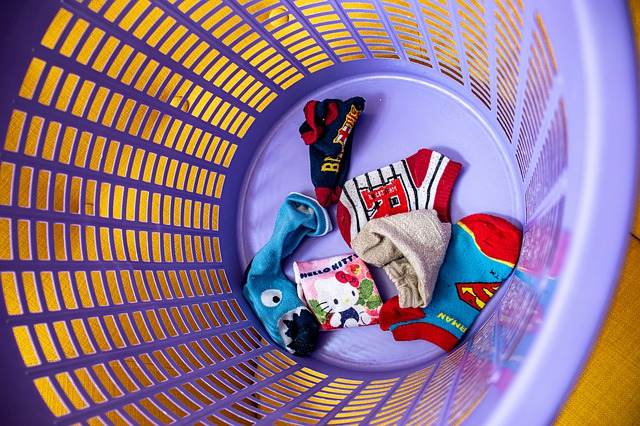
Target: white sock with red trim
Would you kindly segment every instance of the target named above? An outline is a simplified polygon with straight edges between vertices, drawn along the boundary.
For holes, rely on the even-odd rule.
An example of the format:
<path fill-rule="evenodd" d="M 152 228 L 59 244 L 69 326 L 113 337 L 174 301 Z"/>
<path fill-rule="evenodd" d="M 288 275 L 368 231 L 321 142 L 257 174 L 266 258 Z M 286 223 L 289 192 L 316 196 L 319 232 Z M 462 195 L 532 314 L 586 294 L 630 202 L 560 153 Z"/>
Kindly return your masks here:
<path fill-rule="evenodd" d="M 435 151 L 427 149 L 421 149 L 409 157 L 379 169 L 363 174 L 345 182 L 339 201 L 337 211 L 338 227 L 347 244 L 351 245 L 351 242 L 369 220 L 420 209 L 434 209 L 442 222 L 450 222 L 449 211 L 449 204 L 453 186 L 461 169 L 462 165 Z"/>

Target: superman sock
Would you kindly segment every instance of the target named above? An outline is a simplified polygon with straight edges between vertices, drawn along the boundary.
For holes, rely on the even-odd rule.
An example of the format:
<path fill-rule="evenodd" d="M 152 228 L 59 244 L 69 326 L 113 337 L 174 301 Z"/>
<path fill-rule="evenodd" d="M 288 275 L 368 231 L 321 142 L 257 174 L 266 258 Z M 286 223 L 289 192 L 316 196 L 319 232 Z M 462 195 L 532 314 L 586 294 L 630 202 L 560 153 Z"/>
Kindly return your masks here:
<path fill-rule="evenodd" d="M 337 201 L 339 197 L 349 169 L 354 128 L 360 113 L 363 111 L 365 102 L 362 97 L 355 97 L 344 101 L 333 99 L 327 99 L 323 101 L 309 101 L 304 108 L 305 121 L 300 127 L 299 131 L 304 142 L 309 146 L 311 177 L 318 202 L 325 207 Z"/>
<path fill-rule="evenodd" d="M 266 245 L 257 252 L 245 271 L 243 294 L 273 340 L 288 351 L 296 355 L 305 355 L 313 352 L 318 336 L 318 324 L 314 316 L 298 297 L 295 285 L 288 280 L 281 268 L 282 259 L 292 253 L 305 236 L 323 236 L 332 229 L 327 211 L 318 204 L 314 199 L 298 193 L 291 193 L 285 200 L 278 212 L 273 233 Z"/>
<path fill-rule="evenodd" d="M 338 226 L 344 239 L 349 245 L 362 228 L 369 220 L 420 209 L 431 209 L 436 210 L 439 220 L 446 223 L 450 222 L 449 211 L 450 197 L 456 180 L 462 165 L 437 152 L 427 149 L 421 149 L 407 158 L 373 171 L 358 176 L 345 182 L 339 201 L 337 209 Z"/>
<path fill-rule="evenodd" d="M 453 226 L 450 243 L 440 271 L 431 303 L 425 308 L 400 308 L 397 296 L 384 303 L 381 310 L 379 322 L 381 329 L 392 331 L 395 340 L 412 340 L 421 339 L 429 341 L 448 351 L 452 349 L 463 336 L 485 305 L 512 271 L 519 256 L 521 237 L 521 231 L 504 219 L 484 214 L 474 214 L 463 219 Z"/>

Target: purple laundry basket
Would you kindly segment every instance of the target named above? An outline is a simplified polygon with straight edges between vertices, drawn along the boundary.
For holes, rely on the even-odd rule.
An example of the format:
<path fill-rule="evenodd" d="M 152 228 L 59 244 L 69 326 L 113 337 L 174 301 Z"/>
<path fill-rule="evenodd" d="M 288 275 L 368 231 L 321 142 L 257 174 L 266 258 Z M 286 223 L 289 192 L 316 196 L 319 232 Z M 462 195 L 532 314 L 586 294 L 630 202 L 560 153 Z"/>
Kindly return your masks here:
<path fill-rule="evenodd" d="M 631 24 L 624 1 L 442 0 L 331 1 L 327 0 L 13 0 L 1 5 L 0 162 L 0 378 L 0 423 L 5 424 L 412 424 L 548 425 L 566 397 L 598 331 L 616 282 L 634 202 L 637 154 L 635 58 Z M 242 274 L 249 260 L 270 236 L 278 207 L 290 191 L 313 194 L 306 148 L 297 132 L 306 100 L 359 96 L 368 102 L 355 131 L 350 177 L 389 164 L 427 146 L 464 165 L 452 197 L 452 220 L 480 212 L 500 215 L 523 227 L 522 254 L 514 275 L 503 285 L 458 346 L 448 354 L 423 341 L 398 342 L 375 326 L 323 333 L 316 351 L 308 358 L 293 357 L 272 342 L 241 294 Z M 291 263 L 349 252 L 336 229 L 325 237 L 306 240 L 282 265 L 291 278 Z M 384 298 L 392 296 L 393 287 L 379 270 L 373 271 Z"/>

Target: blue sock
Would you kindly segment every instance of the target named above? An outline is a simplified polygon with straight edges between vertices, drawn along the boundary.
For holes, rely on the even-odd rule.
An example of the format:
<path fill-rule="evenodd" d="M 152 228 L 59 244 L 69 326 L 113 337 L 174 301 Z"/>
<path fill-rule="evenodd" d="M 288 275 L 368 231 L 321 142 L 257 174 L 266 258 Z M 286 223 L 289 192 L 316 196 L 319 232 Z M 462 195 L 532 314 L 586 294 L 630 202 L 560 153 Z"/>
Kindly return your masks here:
<path fill-rule="evenodd" d="M 282 259 L 292 253 L 306 235 L 315 237 L 324 235 L 331 230 L 331 223 L 327 211 L 314 199 L 298 193 L 291 193 L 280 207 L 276 220 L 273 234 L 265 246 L 257 252 L 245 271 L 243 294 L 273 340 L 292 354 L 305 355 L 313 352 L 318 336 L 318 321 L 298 297 L 295 285 L 287 279 L 281 268 Z"/>

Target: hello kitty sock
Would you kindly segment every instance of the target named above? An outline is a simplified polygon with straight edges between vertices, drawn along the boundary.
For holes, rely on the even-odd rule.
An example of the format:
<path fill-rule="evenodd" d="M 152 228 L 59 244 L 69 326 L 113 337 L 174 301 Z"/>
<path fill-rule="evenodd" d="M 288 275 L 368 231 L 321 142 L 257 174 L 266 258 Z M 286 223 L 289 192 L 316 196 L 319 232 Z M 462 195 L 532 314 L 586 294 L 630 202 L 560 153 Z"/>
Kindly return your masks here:
<path fill-rule="evenodd" d="M 293 267 L 299 298 L 306 302 L 319 321 L 321 332 L 343 328 L 377 324 L 382 301 L 374 281 L 365 263 L 354 253 L 316 260 L 303 262 L 294 262 Z"/>
<path fill-rule="evenodd" d="M 264 247 L 257 252 L 245 271 L 243 294 L 273 340 L 292 354 L 305 355 L 313 352 L 318 336 L 318 325 L 314 316 L 304 305 L 297 295 L 295 286 L 286 277 L 281 268 L 282 259 L 292 253 L 305 236 L 321 237 L 331 230 L 331 224 L 327 211 L 312 198 L 298 193 L 291 193 L 284 201 L 277 215 L 273 234 Z"/>
<path fill-rule="evenodd" d="M 448 351 L 454 347 L 471 325 L 485 305 L 512 271 L 519 256 L 521 240 L 521 231 L 504 219 L 486 214 L 477 214 L 466 217 L 453 226 L 450 243 L 440 271 L 431 303 L 425 308 L 400 308 L 397 296 L 383 304 L 380 315 L 380 329 L 392 331 L 394 339 L 400 341 L 421 339 L 429 341 Z"/>

